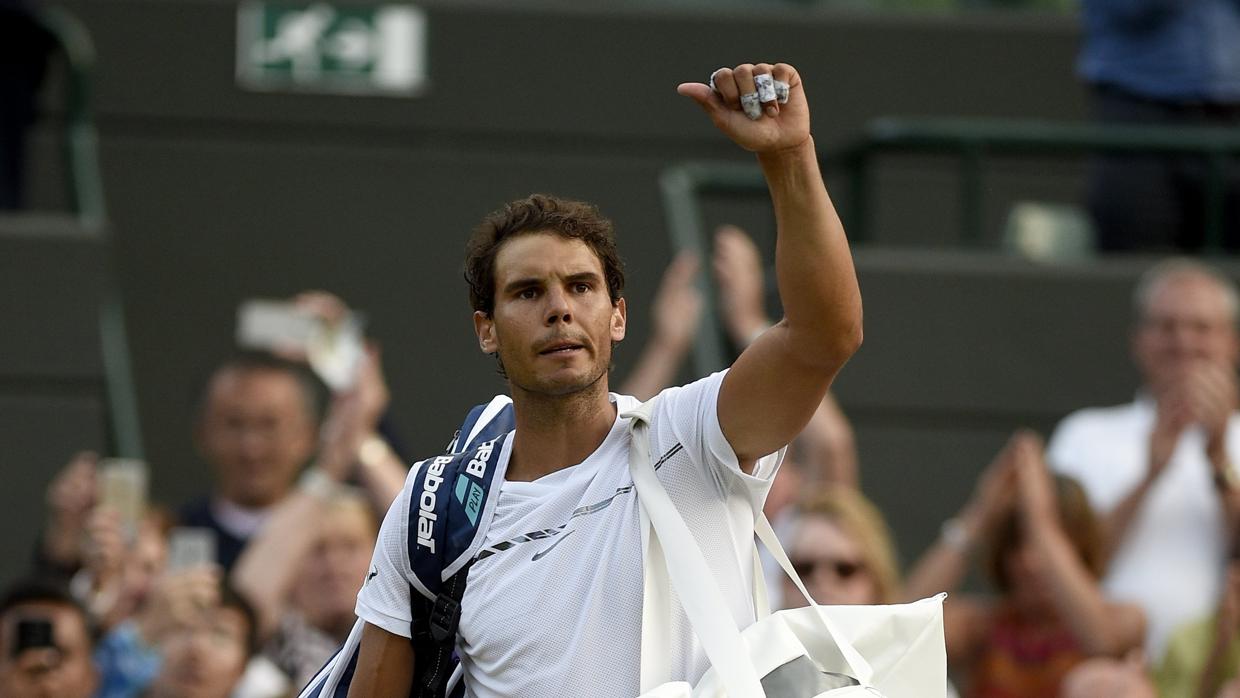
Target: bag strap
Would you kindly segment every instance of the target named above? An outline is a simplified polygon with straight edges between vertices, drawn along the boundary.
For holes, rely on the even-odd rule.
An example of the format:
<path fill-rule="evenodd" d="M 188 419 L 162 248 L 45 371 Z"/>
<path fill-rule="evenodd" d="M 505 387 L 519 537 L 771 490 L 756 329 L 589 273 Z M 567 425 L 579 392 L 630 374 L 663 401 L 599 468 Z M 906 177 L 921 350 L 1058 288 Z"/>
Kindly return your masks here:
<path fill-rule="evenodd" d="M 667 554 L 661 556 L 669 576 L 700 643 L 731 698 L 764 697 L 764 693 L 751 661 L 745 644 L 700 549 L 657 476 L 650 459 L 647 426 L 655 401 L 651 400 L 623 415 L 631 419 L 630 468 L 641 508 L 648 516 L 653 532 L 649 553 L 655 550 L 654 538 Z"/>
<path fill-rule="evenodd" d="M 755 521 L 755 533 L 783 570 L 791 579 L 807 601 L 815 610 L 814 616 L 821 622 L 823 630 L 834 642 L 852 672 L 852 676 L 863 685 L 870 685 L 873 677 L 873 668 L 839 630 L 821 605 L 813 599 L 789 559 L 765 514 L 760 512 Z"/>
<path fill-rule="evenodd" d="M 455 643 L 461 615 L 461 604 L 472 560 L 445 581 L 442 589 L 434 601 L 420 599 L 426 605 L 427 623 L 414 623 L 412 630 L 416 666 L 412 696 L 416 698 L 442 698 L 446 693 L 447 684 L 457 665 L 454 655 Z"/>
<path fill-rule="evenodd" d="M 647 558 L 643 618 L 642 691 L 649 690 L 667 677 L 666 662 L 658 663 L 667 656 L 666 639 L 645 630 L 667 616 L 667 591 L 659 587 L 659 579 L 665 573 L 676 589 L 692 625 L 707 655 L 731 696 L 764 695 L 749 659 L 746 646 L 730 616 L 725 601 L 696 542 L 654 471 L 649 455 L 649 425 L 657 397 L 621 415 L 631 419 L 630 467 L 644 520 L 648 517 L 652 530 L 646 543 Z M 872 682 L 873 668 L 839 630 L 824 610 L 811 596 L 787 556 L 765 514 L 759 511 L 755 518 L 755 534 L 814 609 L 823 631 L 834 643 L 857 680 L 866 686 Z M 754 581 L 755 608 L 760 618 L 766 615 L 765 590 L 755 550 Z M 656 612 L 645 607 L 657 604 L 664 606 Z M 647 526 L 643 519 L 643 539 L 647 538 Z M 747 685 L 750 676 L 757 685 L 756 692 L 752 684 Z"/>

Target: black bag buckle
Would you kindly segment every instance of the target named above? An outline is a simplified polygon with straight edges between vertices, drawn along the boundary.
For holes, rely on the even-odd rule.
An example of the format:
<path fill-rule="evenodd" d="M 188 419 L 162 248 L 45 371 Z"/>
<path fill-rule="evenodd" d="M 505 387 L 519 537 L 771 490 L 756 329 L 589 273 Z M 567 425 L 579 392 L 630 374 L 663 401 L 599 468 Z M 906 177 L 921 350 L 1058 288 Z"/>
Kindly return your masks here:
<path fill-rule="evenodd" d="M 437 597 L 430 614 L 429 623 L 431 634 L 435 642 L 441 643 L 455 636 L 459 624 L 461 613 L 460 603 L 444 593 L 440 593 Z"/>

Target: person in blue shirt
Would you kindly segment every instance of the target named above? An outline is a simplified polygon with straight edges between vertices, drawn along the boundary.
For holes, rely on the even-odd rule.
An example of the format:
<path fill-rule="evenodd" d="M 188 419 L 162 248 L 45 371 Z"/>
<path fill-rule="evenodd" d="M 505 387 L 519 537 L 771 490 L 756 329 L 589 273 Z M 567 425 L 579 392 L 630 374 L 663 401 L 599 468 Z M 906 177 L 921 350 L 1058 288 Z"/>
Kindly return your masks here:
<path fill-rule="evenodd" d="M 1240 127 L 1240 0 L 1082 0 L 1083 44 L 1077 70 L 1090 88 L 1094 118 L 1103 124 Z M 1208 163 L 1204 157 L 1188 155 L 1105 154 L 1095 158 L 1090 173 L 1089 207 L 1098 232 L 1100 248 L 1106 251 L 1175 249 L 1189 251 L 1200 249 L 1205 242 Z M 1240 158 L 1233 157 L 1227 162 L 1222 243 L 1230 250 L 1240 249 Z"/>

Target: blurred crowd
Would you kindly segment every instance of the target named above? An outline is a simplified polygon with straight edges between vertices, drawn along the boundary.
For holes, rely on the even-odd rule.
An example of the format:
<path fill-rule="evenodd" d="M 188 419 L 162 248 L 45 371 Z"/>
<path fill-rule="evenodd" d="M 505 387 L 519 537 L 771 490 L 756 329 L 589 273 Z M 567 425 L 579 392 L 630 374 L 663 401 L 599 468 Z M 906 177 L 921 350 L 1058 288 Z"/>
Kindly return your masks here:
<path fill-rule="evenodd" d="M 952 690 L 965 697 L 1127 696 L 1240 697 L 1240 552 L 1240 481 L 1231 454 L 1240 455 L 1237 413 L 1237 290 L 1223 275 L 1193 260 L 1170 260 L 1150 269 L 1134 291 L 1132 353 L 1143 381 L 1129 405 L 1082 409 L 1064 419 L 1045 446 L 1039 434 L 1018 430 L 981 472 L 971 496 L 943 526 L 936 542 L 902 569 L 884 513 L 866 498 L 853 428 L 831 395 L 789 449 L 764 507 L 813 599 L 825 604 L 886 604 L 947 592 L 945 626 Z M 3 592 L 0 602 L 0 696 L 286 696 L 294 694 L 334 652 L 353 626 L 355 598 L 368 573 L 379 521 L 405 481 L 409 461 L 386 417 L 390 398 L 377 346 L 365 342 L 348 378 L 330 389 L 298 347 L 239 351 L 221 362 L 202 387 L 192 440 L 212 475 L 212 490 L 176 510 L 147 503 L 116 475 L 117 463 L 86 452 L 75 454 L 47 486 L 46 520 L 27 576 Z M 667 267 L 653 305 L 651 336 L 620 390 L 644 399 L 676 381 L 702 320 L 702 282 L 715 285 L 721 324 L 737 353 L 770 326 L 763 259 L 745 232 L 725 225 L 715 235 L 709 275 L 696 255 L 682 251 Z M 351 309 L 329 293 L 307 291 L 287 305 L 329 328 L 346 321 Z M 808 603 L 771 559 L 763 559 L 773 609 Z M 973 569 L 989 581 L 988 591 L 960 590 Z M 440 444 L 418 444 L 418 454 L 438 451 Z"/>

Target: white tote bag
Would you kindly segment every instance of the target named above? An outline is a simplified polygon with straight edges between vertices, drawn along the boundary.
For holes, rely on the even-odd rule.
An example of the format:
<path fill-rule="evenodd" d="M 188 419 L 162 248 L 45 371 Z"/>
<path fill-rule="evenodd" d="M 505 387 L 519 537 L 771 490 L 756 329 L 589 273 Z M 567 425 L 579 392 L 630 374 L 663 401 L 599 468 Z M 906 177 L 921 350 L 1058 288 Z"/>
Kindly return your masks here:
<path fill-rule="evenodd" d="M 754 595 L 759 620 L 742 632 L 736 627 L 717 583 L 693 537 L 654 471 L 649 456 L 647 426 L 655 404 L 653 399 L 626 414 L 631 428 L 630 468 L 640 502 L 646 540 L 641 681 L 642 698 L 862 698 L 945 698 L 947 682 L 941 595 L 910 604 L 879 606 L 820 606 L 809 596 L 764 515 L 757 513 L 754 532 L 809 601 L 810 606 L 769 614 L 755 554 Z M 673 587 L 712 666 L 694 687 L 685 682 L 665 682 L 669 673 L 666 624 L 670 613 L 669 589 Z"/>

